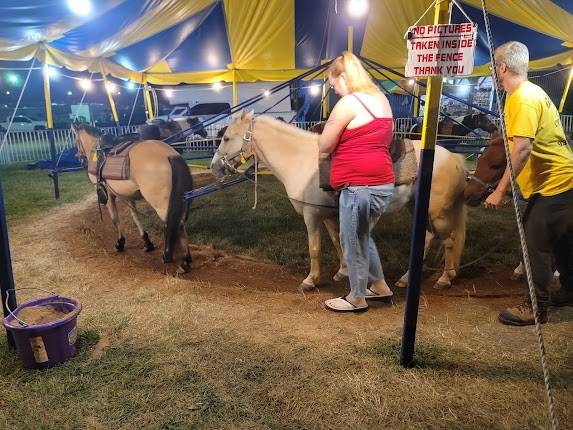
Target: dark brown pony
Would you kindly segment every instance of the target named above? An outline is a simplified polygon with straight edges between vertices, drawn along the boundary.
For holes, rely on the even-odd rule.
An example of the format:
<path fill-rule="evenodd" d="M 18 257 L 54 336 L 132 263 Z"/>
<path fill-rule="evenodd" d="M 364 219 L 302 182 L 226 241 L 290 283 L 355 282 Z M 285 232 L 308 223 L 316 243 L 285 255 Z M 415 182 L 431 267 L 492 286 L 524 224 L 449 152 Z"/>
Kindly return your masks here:
<path fill-rule="evenodd" d="M 481 129 L 492 134 L 498 131 L 498 129 L 493 122 L 491 122 L 487 115 L 479 112 L 478 114 L 468 115 L 463 118 L 460 125 L 450 117 L 446 117 L 438 123 L 438 135 L 447 136 L 465 136 L 475 129 Z M 418 139 L 421 137 L 422 125 L 417 123 L 410 131 L 412 139 Z"/>
<path fill-rule="evenodd" d="M 476 206 L 483 202 L 488 195 L 492 193 L 503 175 L 507 164 L 503 138 L 499 137 L 495 137 L 490 143 L 481 156 L 478 158 L 474 174 L 468 175 L 466 185 L 464 191 L 464 201 L 470 206 Z"/>
<path fill-rule="evenodd" d="M 144 250 L 149 251 L 154 248 L 138 217 L 135 201 L 145 199 L 165 224 L 165 241 L 163 257 L 164 263 L 172 262 L 175 247 L 179 245 L 182 255 L 182 260 L 177 273 L 184 273 L 190 270 L 191 258 L 188 248 L 187 234 L 185 230 L 185 222 L 188 216 L 189 204 L 183 199 L 185 192 L 192 189 L 192 178 L 188 167 L 184 160 L 172 147 L 158 140 L 143 140 L 134 145 L 129 151 L 129 178 L 122 180 L 105 179 L 103 184 L 107 191 L 108 198 L 107 206 L 118 235 L 116 249 L 122 252 L 126 241 L 122 233 L 115 199 L 123 200 L 128 206 L 144 243 Z M 88 164 L 88 177 L 92 183 L 97 183 L 97 177 L 89 172 L 97 170 L 93 166 L 97 161 L 96 150 L 100 142 L 101 134 L 97 128 L 85 124 L 73 125 L 77 139 L 78 157 Z"/>

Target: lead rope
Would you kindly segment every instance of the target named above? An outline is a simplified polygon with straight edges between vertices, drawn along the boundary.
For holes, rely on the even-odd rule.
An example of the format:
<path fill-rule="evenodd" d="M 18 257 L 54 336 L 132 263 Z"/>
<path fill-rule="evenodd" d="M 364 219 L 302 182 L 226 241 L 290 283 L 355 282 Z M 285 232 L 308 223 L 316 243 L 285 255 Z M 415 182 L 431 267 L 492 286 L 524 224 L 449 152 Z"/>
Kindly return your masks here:
<path fill-rule="evenodd" d="M 255 162 L 254 167 L 255 171 L 254 192 L 254 204 L 252 207 L 253 211 L 257 207 L 258 195 L 258 157 L 256 152 L 254 152 L 254 156 Z"/>
<path fill-rule="evenodd" d="M 520 210 L 519 210 L 516 199 L 517 193 L 513 168 L 510 157 L 510 153 L 505 126 L 504 112 L 499 102 L 501 99 L 498 85 L 495 58 L 493 52 L 493 41 L 486 4 L 486 0 L 481 0 L 485 25 L 490 51 L 490 55 L 493 77 L 493 84 L 498 102 L 497 107 L 500 119 L 500 125 L 504 142 L 508 168 L 510 173 L 510 180 L 513 200 L 521 246 L 523 254 L 523 258 L 528 286 L 531 299 L 534 317 L 536 334 L 538 339 L 541 363 L 545 385 L 551 423 L 553 430 L 557 430 L 559 427 L 555 407 L 546 356 L 546 352 L 540 323 L 538 315 L 538 304 L 535 289 L 533 283 L 530 264 Z"/>

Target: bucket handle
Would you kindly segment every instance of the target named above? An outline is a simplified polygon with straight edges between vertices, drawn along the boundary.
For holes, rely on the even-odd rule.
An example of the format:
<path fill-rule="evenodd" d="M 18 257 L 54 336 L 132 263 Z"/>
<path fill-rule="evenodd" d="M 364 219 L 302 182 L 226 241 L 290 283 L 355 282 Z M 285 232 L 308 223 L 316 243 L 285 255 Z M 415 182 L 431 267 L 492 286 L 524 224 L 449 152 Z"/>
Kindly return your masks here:
<path fill-rule="evenodd" d="M 55 292 L 36 287 L 23 287 L 21 288 L 17 288 L 7 289 L 6 292 L 6 297 L 5 306 L 11 316 L 15 319 L 21 324 L 25 327 L 29 327 L 29 324 L 17 317 L 9 307 L 9 296 L 11 291 L 24 290 L 38 290 L 49 293 L 50 295 L 57 296 Z"/>

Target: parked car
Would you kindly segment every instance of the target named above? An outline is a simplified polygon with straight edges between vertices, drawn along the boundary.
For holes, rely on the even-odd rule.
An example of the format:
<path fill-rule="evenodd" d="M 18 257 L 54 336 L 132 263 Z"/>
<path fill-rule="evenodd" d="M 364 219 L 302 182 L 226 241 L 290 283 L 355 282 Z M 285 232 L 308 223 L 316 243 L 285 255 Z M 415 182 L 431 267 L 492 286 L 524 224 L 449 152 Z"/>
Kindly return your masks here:
<path fill-rule="evenodd" d="M 47 122 L 35 120 L 23 115 L 19 115 L 14 117 L 10 131 L 16 132 L 19 131 L 26 131 L 45 130 L 47 127 Z M 3 132 L 7 130 L 9 124 L 10 118 L 7 118 L 7 122 L 0 123 L 0 131 Z"/>

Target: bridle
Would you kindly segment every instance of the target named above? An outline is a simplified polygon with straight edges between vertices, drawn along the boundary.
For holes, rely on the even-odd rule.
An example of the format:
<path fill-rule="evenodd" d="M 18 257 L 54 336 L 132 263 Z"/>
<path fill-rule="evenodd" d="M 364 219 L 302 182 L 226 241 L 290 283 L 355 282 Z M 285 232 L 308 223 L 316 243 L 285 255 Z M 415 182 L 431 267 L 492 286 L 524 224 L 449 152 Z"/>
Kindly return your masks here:
<path fill-rule="evenodd" d="M 219 154 L 221 161 L 228 170 L 233 173 L 238 173 L 236 166 L 245 164 L 255 153 L 255 142 L 253 138 L 254 124 L 254 119 L 251 119 L 249 125 L 242 138 L 243 143 L 240 150 L 232 154 L 222 155 L 219 150 L 219 147 L 216 151 L 216 154 Z M 239 163 L 234 162 L 239 158 Z"/>
<path fill-rule="evenodd" d="M 468 173 L 466 176 L 466 182 L 473 180 L 480 184 L 483 189 L 485 189 L 486 193 L 490 194 L 494 192 L 497 186 L 501 179 L 501 178 L 496 181 L 492 182 L 486 182 L 480 179 L 474 175 L 472 175 Z"/>
<path fill-rule="evenodd" d="M 78 152 L 76 153 L 76 157 L 80 159 L 82 166 L 86 167 L 88 163 L 88 157 L 86 153 L 79 135 L 78 131 L 74 130 L 74 132 L 76 136 L 76 145 Z"/>

